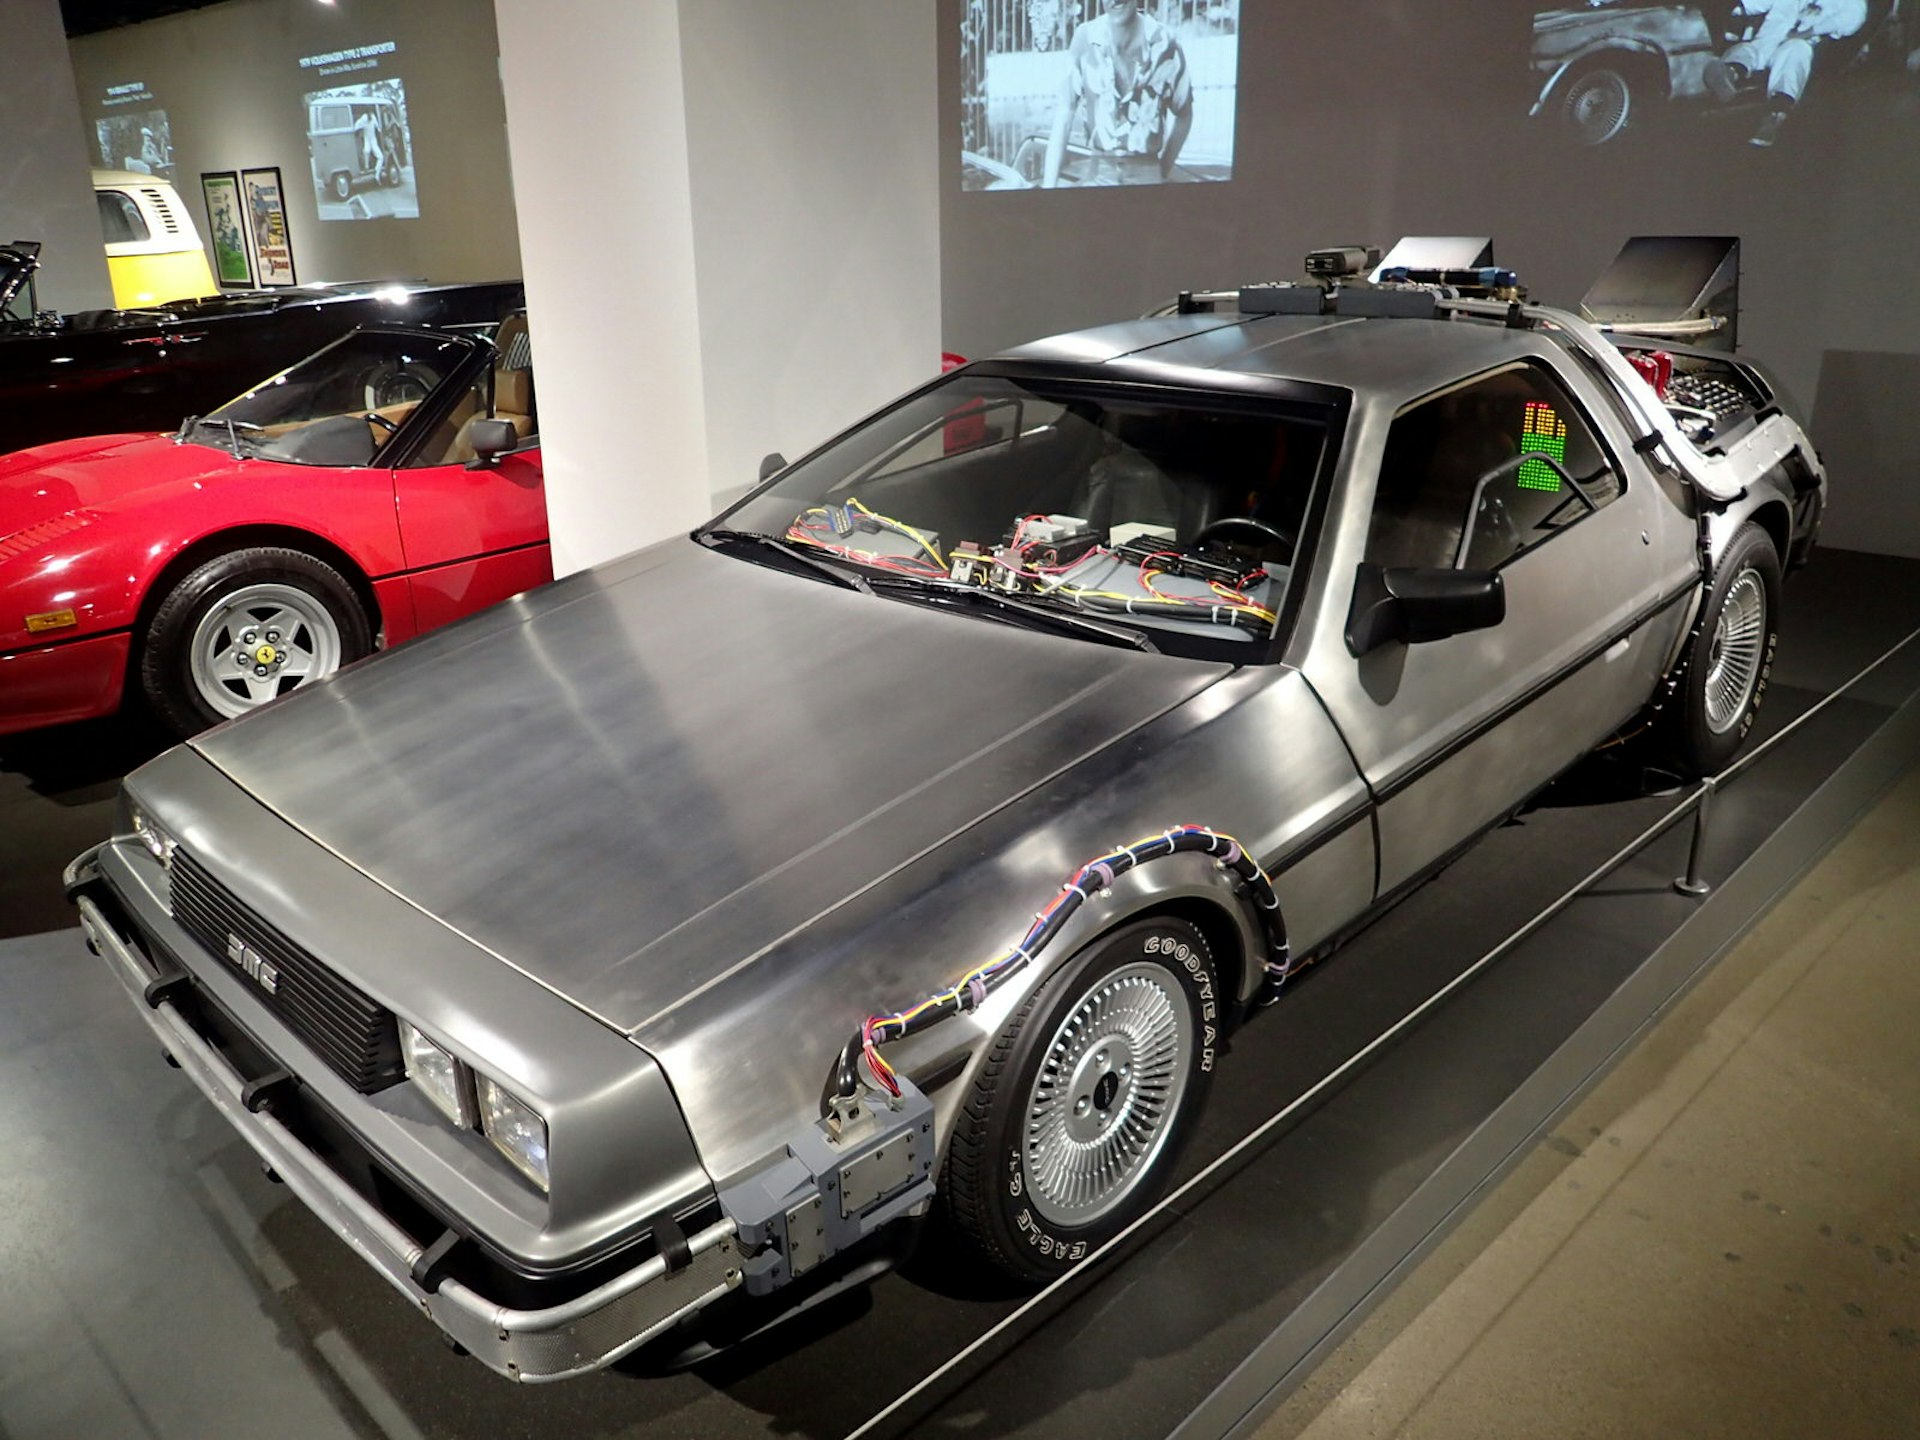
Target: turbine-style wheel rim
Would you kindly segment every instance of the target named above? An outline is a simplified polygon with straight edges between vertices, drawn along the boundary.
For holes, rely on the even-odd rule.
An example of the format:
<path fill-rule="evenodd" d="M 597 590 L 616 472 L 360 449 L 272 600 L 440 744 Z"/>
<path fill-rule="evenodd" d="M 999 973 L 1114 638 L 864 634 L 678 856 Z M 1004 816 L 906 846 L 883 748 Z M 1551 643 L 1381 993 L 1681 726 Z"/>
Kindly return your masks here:
<path fill-rule="evenodd" d="M 1759 678 L 1766 625 L 1766 597 L 1759 573 L 1747 568 L 1731 584 L 1715 626 L 1705 684 L 1705 704 L 1708 727 L 1714 734 L 1726 733 L 1743 717 L 1753 696 Z"/>
<path fill-rule="evenodd" d="M 1077 1001 L 1050 1039 L 1026 1106 L 1026 1183 L 1028 1198 L 1043 1218 L 1058 1226 L 1085 1226 L 1122 1204 L 1148 1173 L 1167 1142 L 1186 1087 L 1194 1039 L 1192 1014 L 1175 978 L 1162 966 L 1137 962 L 1105 976 Z"/>
<path fill-rule="evenodd" d="M 246 586 L 221 598 L 197 624 L 190 645 L 191 680 L 198 697 L 219 715 L 230 718 L 253 709 L 306 682 L 332 673 L 341 664 L 342 640 L 336 620 L 319 600 L 302 589 L 282 584 L 261 583 Z"/>
<path fill-rule="evenodd" d="M 1615 137 L 1625 128 L 1630 113 L 1631 95 L 1625 81 L 1613 71 L 1602 71 L 1579 80 L 1565 99 L 1565 114 L 1574 133 L 1586 144 L 1600 144 Z"/>

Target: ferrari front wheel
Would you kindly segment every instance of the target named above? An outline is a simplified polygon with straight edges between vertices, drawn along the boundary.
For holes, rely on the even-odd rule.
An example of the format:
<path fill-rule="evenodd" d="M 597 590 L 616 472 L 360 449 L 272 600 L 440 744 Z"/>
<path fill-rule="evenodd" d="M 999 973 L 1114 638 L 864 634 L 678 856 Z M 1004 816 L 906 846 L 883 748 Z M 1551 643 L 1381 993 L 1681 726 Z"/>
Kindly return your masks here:
<path fill-rule="evenodd" d="M 370 624 L 350 585 L 332 566 L 299 550 L 261 547 L 239 550 L 205 561 L 176 583 L 156 608 L 142 640 L 140 672 L 143 691 L 156 712 L 180 735 L 188 736 L 220 721 L 247 713 L 368 653 L 372 647 Z"/>
<path fill-rule="evenodd" d="M 1035 992 L 997 1037 L 958 1119 L 944 1177 L 946 1208 L 958 1228 L 995 1267 L 1026 1283 L 1048 1282 L 1144 1214 L 1163 1192 L 1199 1107 L 1213 1066 L 1219 1006 L 1213 959 L 1200 932 L 1178 919 L 1154 918 L 1119 929 L 1072 960 Z"/>

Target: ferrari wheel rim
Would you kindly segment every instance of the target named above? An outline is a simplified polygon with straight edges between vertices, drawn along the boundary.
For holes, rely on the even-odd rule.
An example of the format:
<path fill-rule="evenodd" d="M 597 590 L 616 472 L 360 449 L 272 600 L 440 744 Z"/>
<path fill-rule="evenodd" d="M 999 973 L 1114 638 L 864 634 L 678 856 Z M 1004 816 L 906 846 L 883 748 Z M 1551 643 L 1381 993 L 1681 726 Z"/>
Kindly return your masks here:
<path fill-rule="evenodd" d="M 220 716 L 230 718 L 250 711 L 305 683 L 332 673 L 341 663 L 343 644 L 338 622 L 320 599 L 297 587 L 275 583 L 255 583 L 221 596 L 200 620 L 190 642 L 191 679 L 197 697 Z"/>
<path fill-rule="evenodd" d="M 1050 1224 L 1081 1227 L 1107 1216 L 1136 1190 L 1167 1145 L 1187 1086 L 1194 1043 L 1192 1011 L 1171 972 L 1156 964 L 1136 963 L 1107 974 L 1077 1000 L 1049 1040 L 1025 1108 L 1024 1181 L 1030 1203 Z"/>
<path fill-rule="evenodd" d="M 1760 576 L 1750 568 L 1741 572 L 1729 588 L 1715 625 L 1705 683 L 1705 705 L 1708 727 L 1714 734 L 1726 733 L 1738 723 L 1750 705 L 1759 679 L 1766 626 L 1766 597 Z"/>

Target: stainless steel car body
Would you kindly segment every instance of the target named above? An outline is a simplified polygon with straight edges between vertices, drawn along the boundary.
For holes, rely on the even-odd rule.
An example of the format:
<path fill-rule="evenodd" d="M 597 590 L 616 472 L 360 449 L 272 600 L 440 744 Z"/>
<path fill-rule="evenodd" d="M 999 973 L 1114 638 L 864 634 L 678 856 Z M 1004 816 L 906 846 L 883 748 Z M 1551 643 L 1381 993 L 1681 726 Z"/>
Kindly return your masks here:
<path fill-rule="evenodd" d="M 443 1126 L 407 1084 L 366 1096 L 340 1084 L 232 966 L 173 923 L 156 861 L 128 826 L 74 873 L 89 919 L 135 950 L 169 955 L 450 1227 L 525 1275 L 639 1254 L 661 1215 L 711 1216 L 711 1197 L 767 1166 L 820 1111 L 842 1039 L 878 1006 L 913 1001 L 1011 944 L 1075 866 L 1120 841 L 1188 821 L 1236 835 L 1271 874 L 1292 954 L 1312 952 L 1500 818 L 1645 705 L 1685 639 L 1702 594 L 1702 515 L 1714 545 L 1756 518 L 1787 548 L 1804 520 L 1786 464 L 1825 484 L 1811 448 L 1786 414 L 1764 413 L 1725 454 L 1701 449 L 1634 390 L 1644 383 L 1601 335 L 1561 311 L 1529 310 L 1535 328 L 1483 322 L 1466 303 L 1440 321 L 1201 314 L 1132 322 L 1011 351 L 978 371 L 1261 399 L 1309 397 L 1342 420 L 1320 475 L 1290 628 L 1235 661 L 1138 652 L 971 620 L 797 577 L 677 538 L 493 609 L 189 743 L 129 777 L 126 795 L 264 922 L 530 1103 L 551 1125 L 552 1198 L 535 1194 L 474 1136 Z M 1625 483 L 1620 498 L 1504 566 L 1508 618 L 1494 630 L 1353 656 L 1344 637 L 1388 430 L 1397 414 L 1468 379 L 1517 365 L 1549 369 L 1580 406 Z M 1205 1009 L 1204 1058 L 1263 985 L 1269 935 L 1248 896 L 1205 856 L 1181 855 L 1134 870 L 1081 909 L 1047 957 L 971 1012 L 891 1046 L 896 1066 L 928 1089 L 942 1143 L 990 1038 L 1054 962 L 1135 914 L 1171 911 L 1199 926 L 1222 961 L 1221 991 Z M 636 1341 L 615 1326 L 549 1374 L 597 1363 Z M 380 1268 L 432 1314 L 434 1298 L 402 1260 Z"/>

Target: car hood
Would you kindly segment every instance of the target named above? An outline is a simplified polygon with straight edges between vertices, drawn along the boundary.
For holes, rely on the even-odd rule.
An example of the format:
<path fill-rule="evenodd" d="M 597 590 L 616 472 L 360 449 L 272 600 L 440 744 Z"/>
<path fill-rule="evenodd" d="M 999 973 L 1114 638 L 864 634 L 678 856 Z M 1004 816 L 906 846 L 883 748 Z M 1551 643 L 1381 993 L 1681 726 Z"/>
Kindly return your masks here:
<path fill-rule="evenodd" d="M 27 449 L 0 458 L 0 542 L 29 529 L 47 526 L 80 512 L 110 509 L 147 493 L 210 480 L 232 473 L 238 462 L 227 452 L 195 444 L 176 445 L 169 436 L 119 435 L 64 441 Z"/>
<path fill-rule="evenodd" d="M 680 538 L 487 611 L 192 741 L 199 753 L 271 809 L 377 882 L 618 1029 L 630 1030 L 692 990 L 732 970 L 986 815 L 1195 694 L 1232 668 L 1035 633 L 855 592 L 730 558 Z"/>

